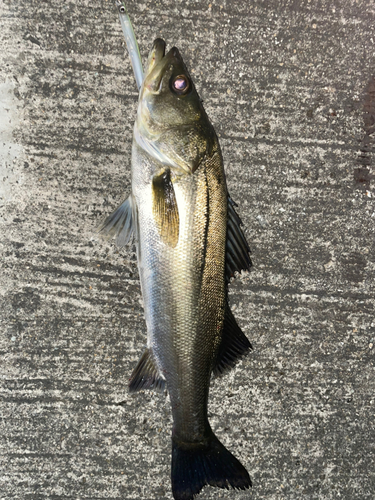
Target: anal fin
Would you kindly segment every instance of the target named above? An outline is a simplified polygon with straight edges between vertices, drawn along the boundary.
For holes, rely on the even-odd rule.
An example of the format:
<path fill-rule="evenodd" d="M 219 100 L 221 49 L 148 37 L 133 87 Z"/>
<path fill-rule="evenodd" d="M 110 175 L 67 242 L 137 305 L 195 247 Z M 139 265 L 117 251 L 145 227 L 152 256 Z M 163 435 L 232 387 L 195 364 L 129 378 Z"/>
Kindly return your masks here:
<path fill-rule="evenodd" d="M 251 344 L 238 325 L 227 303 L 223 327 L 222 338 L 213 372 L 215 376 L 220 375 L 234 367 L 237 361 L 249 352 L 252 348 Z"/>
<path fill-rule="evenodd" d="M 129 381 L 129 392 L 136 392 L 142 389 L 155 389 L 163 391 L 165 387 L 165 381 L 160 375 L 159 371 L 154 362 L 150 354 L 150 350 L 146 348 L 137 365 L 133 371 Z"/>

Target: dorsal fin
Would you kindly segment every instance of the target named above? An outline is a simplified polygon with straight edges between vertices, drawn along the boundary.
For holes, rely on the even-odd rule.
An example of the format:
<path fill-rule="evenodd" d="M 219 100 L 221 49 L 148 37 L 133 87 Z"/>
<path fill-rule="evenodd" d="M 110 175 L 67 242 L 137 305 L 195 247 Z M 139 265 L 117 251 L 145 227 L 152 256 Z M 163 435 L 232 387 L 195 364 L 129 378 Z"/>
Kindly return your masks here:
<path fill-rule="evenodd" d="M 248 271 L 252 265 L 250 257 L 250 249 L 245 236 L 241 228 L 242 222 L 235 210 L 236 205 L 228 195 L 228 216 L 227 231 L 226 254 L 226 278 L 229 283 L 230 278 L 234 276 L 235 272 Z"/>
<path fill-rule="evenodd" d="M 213 369 L 213 374 L 217 376 L 229 370 L 235 366 L 236 362 L 249 352 L 252 348 L 251 344 L 238 325 L 227 303 L 223 327 L 222 339 L 219 348 L 216 363 Z"/>
<path fill-rule="evenodd" d="M 155 389 L 163 391 L 165 387 L 165 380 L 161 376 L 158 369 L 155 364 L 150 354 L 149 348 L 146 348 L 138 363 L 133 372 L 129 380 L 129 392 L 136 392 L 142 389 Z"/>
<path fill-rule="evenodd" d="M 116 236 L 116 245 L 120 247 L 124 246 L 132 240 L 135 234 L 133 216 L 133 204 L 132 195 L 130 195 L 121 205 L 102 222 L 97 231 L 103 238 L 108 239 Z"/>

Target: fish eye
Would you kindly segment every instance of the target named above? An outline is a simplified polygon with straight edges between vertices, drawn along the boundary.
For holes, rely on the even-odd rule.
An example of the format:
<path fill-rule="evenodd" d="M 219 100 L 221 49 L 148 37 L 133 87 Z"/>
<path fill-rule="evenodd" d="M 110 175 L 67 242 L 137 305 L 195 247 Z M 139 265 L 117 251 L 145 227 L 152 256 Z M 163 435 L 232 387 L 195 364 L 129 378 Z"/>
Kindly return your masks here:
<path fill-rule="evenodd" d="M 172 79 L 171 85 L 172 89 L 176 94 L 181 95 L 186 94 L 190 88 L 190 82 L 186 75 L 178 75 Z"/>

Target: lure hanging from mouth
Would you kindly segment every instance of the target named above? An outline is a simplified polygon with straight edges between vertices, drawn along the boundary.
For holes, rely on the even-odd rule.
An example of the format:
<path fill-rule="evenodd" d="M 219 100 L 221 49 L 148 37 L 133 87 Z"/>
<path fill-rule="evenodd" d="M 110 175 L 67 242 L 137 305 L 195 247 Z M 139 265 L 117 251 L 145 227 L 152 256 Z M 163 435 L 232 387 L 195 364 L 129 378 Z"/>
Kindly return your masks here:
<path fill-rule="evenodd" d="M 116 0 L 116 5 L 118 9 L 120 21 L 124 35 L 132 66 L 138 88 L 139 91 L 143 81 L 143 71 L 141 58 L 139 48 L 131 22 L 126 10 L 124 3 L 119 0 Z"/>

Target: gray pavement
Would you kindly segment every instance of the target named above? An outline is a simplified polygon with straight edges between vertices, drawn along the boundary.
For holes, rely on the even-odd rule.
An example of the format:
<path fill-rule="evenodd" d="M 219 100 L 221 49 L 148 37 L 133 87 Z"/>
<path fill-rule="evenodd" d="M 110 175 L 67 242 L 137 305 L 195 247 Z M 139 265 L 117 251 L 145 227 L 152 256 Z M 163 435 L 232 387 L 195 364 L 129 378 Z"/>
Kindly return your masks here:
<path fill-rule="evenodd" d="M 154 38 L 160 36 L 183 53 L 221 142 L 231 197 L 237 202 L 252 250 L 253 270 L 230 285 L 230 298 L 236 317 L 255 348 L 229 375 L 213 382 L 209 408 L 211 425 L 221 440 L 247 466 L 253 481 L 252 492 L 224 491 L 206 487 L 199 498 L 285 500 L 309 499 L 373 499 L 375 494 L 374 245 L 375 3 L 366 1 L 175 1 L 127 3 L 144 58 Z M 145 328 L 134 248 L 128 252 L 97 240 L 94 227 L 124 198 L 130 183 L 130 152 L 137 93 L 116 11 L 111 1 L 57 2 L 3 0 L 0 4 L 0 256 L 0 499 L 172 499 L 169 476 L 171 418 L 168 398 L 150 391 L 129 396 L 126 383 L 145 345 Z"/>

